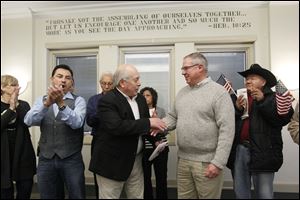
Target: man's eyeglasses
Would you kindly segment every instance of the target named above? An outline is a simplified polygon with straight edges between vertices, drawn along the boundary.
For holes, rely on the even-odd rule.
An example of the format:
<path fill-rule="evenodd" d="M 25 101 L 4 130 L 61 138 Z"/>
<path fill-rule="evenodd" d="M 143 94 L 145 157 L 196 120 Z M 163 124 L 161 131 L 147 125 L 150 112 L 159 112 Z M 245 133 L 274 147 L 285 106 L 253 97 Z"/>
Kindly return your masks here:
<path fill-rule="evenodd" d="M 114 83 L 108 82 L 101 82 L 100 81 L 101 85 L 105 85 L 110 86 Z"/>
<path fill-rule="evenodd" d="M 8 86 L 14 87 L 19 86 L 19 84 L 9 84 Z"/>
<path fill-rule="evenodd" d="M 187 66 L 183 66 L 181 69 L 181 71 L 186 71 L 196 66 L 199 66 L 201 64 L 193 64 L 195 65 Z"/>

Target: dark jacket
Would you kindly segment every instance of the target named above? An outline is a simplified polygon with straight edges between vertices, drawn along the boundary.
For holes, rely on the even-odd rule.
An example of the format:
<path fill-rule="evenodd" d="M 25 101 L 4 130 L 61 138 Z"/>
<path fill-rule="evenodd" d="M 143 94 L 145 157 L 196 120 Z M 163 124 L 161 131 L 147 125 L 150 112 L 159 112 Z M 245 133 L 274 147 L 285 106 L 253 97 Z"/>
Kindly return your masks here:
<path fill-rule="evenodd" d="M 132 110 L 127 100 L 117 89 L 114 89 L 109 92 L 99 100 L 97 111 L 100 120 L 99 127 L 94 137 L 94 146 L 90 163 L 89 170 L 101 176 L 118 181 L 126 181 L 132 170 L 134 163 L 138 144 L 139 136 L 149 133 L 150 129 L 149 112 L 145 98 L 140 94 L 138 94 L 136 99 L 138 106 L 141 119 L 135 120 Z"/>
<path fill-rule="evenodd" d="M 250 126 L 249 131 L 250 149 L 251 157 L 249 169 L 253 172 L 274 172 L 278 171 L 281 166 L 283 162 L 283 152 L 282 154 L 283 144 L 282 137 L 281 133 L 282 127 L 289 123 L 291 117 L 293 113 L 293 108 L 291 108 L 288 114 L 284 116 L 278 115 L 276 105 L 276 95 L 272 90 L 268 88 L 264 88 L 263 92 L 264 94 L 264 99 L 258 102 L 254 100 L 252 104 L 251 111 L 249 114 Z M 230 169 L 234 169 L 234 164 L 236 152 L 236 148 L 240 141 L 240 136 L 242 127 L 241 112 L 235 108 L 236 112 L 236 127 L 235 136 L 233 144 L 227 165 Z M 234 106 L 235 104 L 236 98 L 233 98 Z"/>
<path fill-rule="evenodd" d="M 11 187 L 12 181 L 16 181 L 28 179 L 32 179 L 36 171 L 36 159 L 35 154 L 31 140 L 31 136 L 29 130 L 27 126 L 24 122 L 24 117 L 26 113 L 30 110 L 30 106 L 27 102 L 19 100 L 19 106 L 17 107 L 15 112 L 9 109 L 2 115 L 4 110 L 1 102 L 1 188 L 7 188 Z M 16 128 L 15 151 L 13 156 L 12 167 L 10 164 L 10 157 L 8 135 L 7 128 L 9 123 L 17 114 L 16 124 Z"/>

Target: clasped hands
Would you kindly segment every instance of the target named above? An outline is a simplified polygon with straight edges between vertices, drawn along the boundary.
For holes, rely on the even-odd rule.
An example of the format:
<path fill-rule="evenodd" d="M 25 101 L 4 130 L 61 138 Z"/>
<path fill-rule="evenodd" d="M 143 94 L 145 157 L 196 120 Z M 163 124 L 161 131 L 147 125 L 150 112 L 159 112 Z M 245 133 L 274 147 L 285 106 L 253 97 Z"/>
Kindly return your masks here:
<path fill-rule="evenodd" d="M 159 132 L 165 132 L 163 131 L 167 130 L 167 126 L 166 126 L 165 122 L 163 122 L 160 118 L 152 117 L 153 118 L 149 118 L 150 122 L 151 131 L 150 135 L 152 136 L 156 136 Z"/>
<path fill-rule="evenodd" d="M 13 90 L 12 94 L 9 101 L 10 107 L 11 110 L 15 111 L 17 106 L 18 106 L 19 102 L 18 104 L 18 99 L 20 88 L 21 87 L 15 87 Z"/>
<path fill-rule="evenodd" d="M 64 103 L 63 99 L 64 95 L 63 88 L 58 86 L 52 85 L 48 87 L 47 93 L 47 97 L 45 101 L 44 102 L 44 106 L 48 107 L 55 103 L 59 106 L 62 106 Z"/>

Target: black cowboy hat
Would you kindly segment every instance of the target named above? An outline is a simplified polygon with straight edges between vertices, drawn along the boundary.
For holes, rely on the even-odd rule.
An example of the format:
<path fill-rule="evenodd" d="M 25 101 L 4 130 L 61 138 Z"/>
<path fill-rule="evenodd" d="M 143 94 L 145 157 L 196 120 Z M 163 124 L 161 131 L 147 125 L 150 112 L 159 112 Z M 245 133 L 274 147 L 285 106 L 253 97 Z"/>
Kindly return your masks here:
<path fill-rule="evenodd" d="M 271 88 L 277 84 L 277 80 L 273 73 L 268 70 L 263 68 L 258 64 L 252 64 L 248 70 L 241 72 L 237 72 L 244 77 L 247 77 L 249 75 L 254 74 L 258 75 L 262 77 L 266 80 L 266 85 Z"/>

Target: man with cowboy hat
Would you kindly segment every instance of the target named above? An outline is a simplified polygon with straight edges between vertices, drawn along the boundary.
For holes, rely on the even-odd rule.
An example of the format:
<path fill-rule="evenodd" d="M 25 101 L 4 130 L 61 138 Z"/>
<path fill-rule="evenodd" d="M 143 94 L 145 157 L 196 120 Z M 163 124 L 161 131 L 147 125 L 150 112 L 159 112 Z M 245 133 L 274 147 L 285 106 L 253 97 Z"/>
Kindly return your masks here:
<path fill-rule="evenodd" d="M 238 73 L 245 78 L 245 86 L 247 90 L 248 98 L 247 100 L 240 96 L 233 100 L 236 112 L 236 127 L 235 136 L 229 159 L 227 165 L 231 170 L 234 183 L 234 189 L 237 199 L 243 198 L 251 199 L 251 178 L 252 176 L 256 198 L 273 198 L 273 187 L 274 173 L 278 171 L 283 162 L 282 146 L 283 146 L 281 133 L 282 127 L 288 124 L 293 113 L 293 108 L 291 108 L 288 114 L 283 116 L 278 115 L 276 105 L 276 94 L 270 89 L 277 84 L 276 77 L 268 70 L 263 68 L 258 64 L 252 64 L 248 70 Z M 248 107 L 249 118 L 241 119 L 246 103 L 248 103 Z"/>

